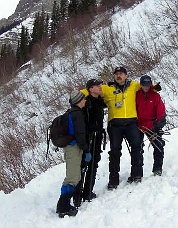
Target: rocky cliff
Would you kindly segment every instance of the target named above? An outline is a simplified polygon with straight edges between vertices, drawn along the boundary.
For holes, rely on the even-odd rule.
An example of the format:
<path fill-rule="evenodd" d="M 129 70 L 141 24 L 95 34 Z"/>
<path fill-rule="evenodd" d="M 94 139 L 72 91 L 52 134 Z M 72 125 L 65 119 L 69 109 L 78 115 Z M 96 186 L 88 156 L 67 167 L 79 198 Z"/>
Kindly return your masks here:
<path fill-rule="evenodd" d="M 4 27 L 12 25 L 14 22 L 18 22 L 19 24 L 28 18 L 33 18 L 36 12 L 40 11 L 43 9 L 42 8 L 49 14 L 51 13 L 54 0 L 20 0 L 18 4 L 14 13 L 6 19 L 1 19 L 0 22 L 0 30 L 4 25 Z M 17 38 L 20 32 L 20 28 L 16 29 L 17 30 L 12 29 L 0 35 L 0 46 L 6 42 L 10 43 L 13 45 L 11 46 L 16 46 L 17 42 Z M 56 1 L 60 3 L 60 0 L 56 0 Z"/>

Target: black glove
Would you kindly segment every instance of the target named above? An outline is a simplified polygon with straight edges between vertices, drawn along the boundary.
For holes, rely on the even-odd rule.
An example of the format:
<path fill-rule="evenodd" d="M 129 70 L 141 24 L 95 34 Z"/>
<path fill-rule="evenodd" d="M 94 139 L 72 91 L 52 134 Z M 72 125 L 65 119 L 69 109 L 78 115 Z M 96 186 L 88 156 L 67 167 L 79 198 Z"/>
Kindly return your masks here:
<path fill-rule="evenodd" d="M 114 82 L 113 81 L 109 81 L 107 84 L 109 85 L 107 86 L 110 86 L 114 84 Z"/>
<path fill-rule="evenodd" d="M 160 128 L 157 126 L 156 125 L 152 131 L 157 134 L 159 135 L 163 135 L 164 133 L 165 132 L 161 129 L 163 128 Z"/>
<path fill-rule="evenodd" d="M 155 132 L 159 135 L 163 135 L 164 133 L 165 132 L 161 129 L 163 128 L 158 128 Z"/>
<path fill-rule="evenodd" d="M 155 86 L 154 84 L 154 89 L 158 91 L 158 92 L 162 90 L 162 88 L 160 84 L 160 82 L 158 82 Z"/>

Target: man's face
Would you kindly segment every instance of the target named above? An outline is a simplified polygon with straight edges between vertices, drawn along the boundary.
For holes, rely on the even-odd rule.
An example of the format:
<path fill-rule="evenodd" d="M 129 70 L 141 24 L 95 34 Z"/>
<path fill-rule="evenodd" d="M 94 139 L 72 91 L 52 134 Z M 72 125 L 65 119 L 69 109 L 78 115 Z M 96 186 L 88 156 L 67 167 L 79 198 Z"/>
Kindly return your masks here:
<path fill-rule="evenodd" d="M 96 85 L 92 86 L 89 90 L 90 94 L 97 96 L 101 95 L 102 91 L 101 85 Z"/>
<path fill-rule="evenodd" d="M 124 73 L 119 71 L 120 72 L 116 72 L 114 75 L 114 78 L 116 82 L 120 85 L 124 85 L 125 84 L 125 80 L 126 80 L 128 76 Z"/>
<path fill-rule="evenodd" d="M 142 90 L 146 93 L 147 92 L 150 90 L 151 86 L 143 86 L 141 85 Z"/>
<path fill-rule="evenodd" d="M 81 108 L 85 107 L 86 99 L 87 98 L 83 98 L 78 104 L 79 107 Z"/>

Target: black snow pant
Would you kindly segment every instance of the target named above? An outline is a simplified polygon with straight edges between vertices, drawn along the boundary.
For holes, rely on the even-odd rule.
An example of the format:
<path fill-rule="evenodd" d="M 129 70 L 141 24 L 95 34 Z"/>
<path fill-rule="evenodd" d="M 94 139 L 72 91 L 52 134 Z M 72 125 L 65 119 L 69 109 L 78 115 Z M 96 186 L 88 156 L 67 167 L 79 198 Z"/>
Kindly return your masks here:
<path fill-rule="evenodd" d="M 153 134 L 156 134 L 154 132 L 150 131 L 148 135 L 148 133 L 145 133 L 147 135 L 148 139 L 152 139 L 154 140 L 150 140 L 150 142 L 154 149 L 153 154 L 153 158 L 154 162 L 153 163 L 153 167 L 152 172 L 158 171 L 162 171 L 163 162 L 164 156 L 164 150 L 165 142 L 162 138 L 162 134 L 157 133 L 157 137 L 152 137 Z M 140 132 L 142 133 L 140 133 L 142 142 L 143 142 L 144 137 L 144 133 Z"/>
<path fill-rule="evenodd" d="M 96 176 L 97 172 L 98 164 L 101 159 L 101 155 L 102 151 L 101 149 L 102 139 L 102 132 L 97 132 L 96 134 L 96 138 L 92 140 L 91 149 L 92 158 L 90 162 L 87 165 L 87 171 L 85 177 L 85 179 L 83 185 L 83 192 L 81 197 L 85 200 L 88 196 L 89 197 L 92 191 L 95 184 Z M 76 194 L 78 191 L 79 193 L 82 186 L 80 185 L 82 185 L 81 180 L 76 187 Z M 81 164 L 81 169 L 83 169 L 85 167 L 86 163 L 84 160 L 85 153 L 84 155 L 83 153 L 83 158 Z M 95 139 L 95 143 L 94 141 Z"/>
<path fill-rule="evenodd" d="M 118 185 L 119 183 L 120 160 L 122 147 L 122 143 L 124 138 L 125 137 L 130 147 L 131 165 L 131 171 L 130 176 L 133 178 L 138 177 L 142 177 L 143 175 L 143 157 L 141 144 L 142 142 L 140 138 L 140 132 L 135 121 L 128 123 L 122 124 L 117 124 L 117 119 L 116 122 L 111 123 L 113 122 L 108 123 L 108 132 L 110 140 L 110 148 L 111 146 L 109 153 L 109 184 L 114 185 Z"/>

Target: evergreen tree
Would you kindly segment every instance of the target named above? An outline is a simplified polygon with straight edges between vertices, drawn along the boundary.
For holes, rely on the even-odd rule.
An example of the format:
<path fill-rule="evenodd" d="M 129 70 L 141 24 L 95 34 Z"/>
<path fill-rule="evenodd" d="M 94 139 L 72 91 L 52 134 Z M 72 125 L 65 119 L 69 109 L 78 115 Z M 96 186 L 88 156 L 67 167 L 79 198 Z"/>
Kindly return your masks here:
<path fill-rule="evenodd" d="M 33 45 L 33 44 L 38 42 L 39 40 L 39 30 L 40 16 L 39 12 L 37 13 L 36 13 L 33 25 L 33 30 L 31 36 L 32 40 L 31 41 L 31 45 Z"/>
<path fill-rule="evenodd" d="M 0 56 L 1 58 L 8 57 L 10 55 L 14 53 L 13 48 L 12 50 L 11 44 L 5 45 L 7 44 L 3 44 L 1 48 Z"/>
<path fill-rule="evenodd" d="M 46 16 L 44 26 L 44 36 L 47 37 L 48 36 L 49 22 L 49 16 L 47 13 Z"/>
<path fill-rule="evenodd" d="M 97 3 L 96 0 L 82 0 L 82 2 L 81 11 L 84 12 L 89 10 L 89 8 L 93 8 L 97 7 Z"/>
<path fill-rule="evenodd" d="M 30 51 L 31 51 L 34 44 L 39 42 L 43 40 L 48 34 L 49 18 L 48 13 L 47 16 L 42 8 L 42 12 L 40 13 L 41 12 L 36 13 L 33 25 L 33 30 L 31 36 L 32 40 L 31 38 L 30 47 Z"/>
<path fill-rule="evenodd" d="M 51 34 L 51 40 L 54 41 L 56 37 L 56 33 L 58 28 L 59 28 L 60 24 L 60 9 L 59 4 L 55 1 L 54 1 L 52 13 L 51 22 L 50 26 L 51 28 L 51 32 L 50 30 Z"/>
<path fill-rule="evenodd" d="M 116 0 L 108 0 L 110 1 L 106 0 L 101 0 L 101 5 L 102 5 L 108 8 L 109 9 L 115 8 L 113 7 L 120 3 L 120 1 Z"/>
<path fill-rule="evenodd" d="M 5 43 L 3 46 L 2 44 L 1 51 L 1 58 L 5 57 L 6 53 L 6 48 L 7 50 L 6 45 Z"/>
<path fill-rule="evenodd" d="M 18 43 L 16 53 L 16 61 L 17 65 L 20 63 L 21 59 L 20 46 L 20 42 L 18 39 Z"/>
<path fill-rule="evenodd" d="M 69 9 L 70 14 L 77 14 L 75 15 L 79 14 L 80 10 L 81 12 L 81 4 L 82 6 L 81 0 L 73 0 L 70 2 Z"/>
<path fill-rule="evenodd" d="M 67 19 L 69 15 L 68 15 L 69 1 L 67 0 L 61 0 L 60 8 L 60 12 L 61 18 L 62 20 L 67 21 Z"/>
<path fill-rule="evenodd" d="M 17 63 L 21 63 L 20 64 L 24 63 L 28 60 L 29 50 L 29 36 L 27 28 L 24 27 L 26 26 L 22 26 L 21 31 L 20 37 L 20 41 L 19 41 L 16 54 L 17 58 Z"/>
<path fill-rule="evenodd" d="M 5 83 L 12 78 L 12 74 L 16 69 L 16 59 L 15 54 L 11 46 L 11 44 L 5 44 L 1 46 L 0 67 L 0 85 L 4 84 Z"/>
<path fill-rule="evenodd" d="M 97 0 L 72 0 L 69 6 L 70 11 L 71 15 L 72 13 L 79 14 L 89 10 L 91 8 L 93 8 L 97 6 Z"/>
<path fill-rule="evenodd" d="M 46 35 L 47 30 L 46 23 L 46 15 L 44 11 L 44 9 L 42 9 L 42 11 L 39 17 L 39 40 L 43 40 L 43 39 Z"/>

